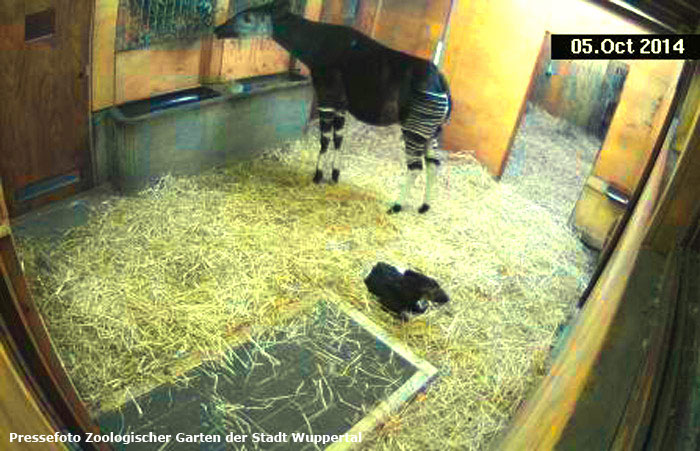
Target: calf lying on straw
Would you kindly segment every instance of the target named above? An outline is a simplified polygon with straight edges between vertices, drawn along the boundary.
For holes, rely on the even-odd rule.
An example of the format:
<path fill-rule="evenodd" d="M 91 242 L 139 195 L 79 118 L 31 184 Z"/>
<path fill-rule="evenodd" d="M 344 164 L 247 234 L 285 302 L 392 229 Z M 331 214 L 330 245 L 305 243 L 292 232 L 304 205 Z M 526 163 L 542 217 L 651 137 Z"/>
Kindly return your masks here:
<path fill-rule="evenodd" d="M 365 284 L 370 292 L 377 296 L 384 309 L 398 317 L 405 320 L 412 314 L 419 314 L 425 312 L 427 308 L 426 300 L 441 304 L 447 303 L 450 299 L 435 280 L 416 271 L 408 270 L 402 273 L 396 268 L 380 261 L 372 270 L 364 280 Z"/>

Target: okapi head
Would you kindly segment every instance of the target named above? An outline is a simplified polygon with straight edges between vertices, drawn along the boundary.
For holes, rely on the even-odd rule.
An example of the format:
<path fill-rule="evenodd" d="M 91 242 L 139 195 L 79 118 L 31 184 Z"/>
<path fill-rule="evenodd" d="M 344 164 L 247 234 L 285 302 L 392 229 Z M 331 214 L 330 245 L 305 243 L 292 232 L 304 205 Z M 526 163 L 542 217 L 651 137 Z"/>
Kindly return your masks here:
<path fill-rule="evenodd" d="M 413 271 L 409 269 L 404 272 L 402 286 L 404 292 L 413 293 L 416 298 L 426 299 L 439 304 L 443 304 L 449 301 L 449 298 L 439 285 L 435 280 L 418 272 Z"/>
<path fill-rule="evenodd" d="M 272 2 L 264 5 L 246 9 L 237 13 L 223 24 L 213 29 L 217 39 L 228 38 L 271 37 L 273 32 L 273 20 L 283 16 L 291 11 L 290 0 L 276 0 Z"/>

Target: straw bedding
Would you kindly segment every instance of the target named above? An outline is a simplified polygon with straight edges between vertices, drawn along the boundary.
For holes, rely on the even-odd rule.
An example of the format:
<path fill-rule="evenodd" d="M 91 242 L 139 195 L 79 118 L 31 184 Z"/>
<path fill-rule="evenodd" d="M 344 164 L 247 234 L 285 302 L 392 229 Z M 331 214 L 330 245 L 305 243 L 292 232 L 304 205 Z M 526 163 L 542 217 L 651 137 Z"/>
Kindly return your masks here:
<path fill-rule="evenodd" d="M 316 128 L 303 139 L 266 152 L 260 158 L 194 176 L 165 178 L 136 197 L 112 197 L 94 210 L 87 225 L 68 231 L 61 240 L 20 239 L 20 250 L 30 282 L 53 339 L 83 399 L 94 409 L 112 407 L 159 383 L 176 379 L 179 373 L 203 359 L 218 357 L 229 344 L 252 337 L 309 311 L 318 300 L 351 303 L 442 371 L 434 387 L 385 425 L 365 446 L 378 449 L 480 449 L 501 429 L 545 369 L 545 360 L 558 325 L 563 322 L 589 277 L 586 252 L 576 237 L 544 208 L 521 195 L 513 184 L 495 182 L 470 156 L 454 153 L 440 168 L 438 193 L 429 214 L 419 215 L 415 210 L 421 202 L 422 181 L 415 187 L 411 208 L 394 217 L 385 214 L 403 179 L 403 155 L 398 129 L 371 129 L 349 119 L 340 185 L 315 185 L 310 182 L 319 146 Z M 368 293 L 362 280 L 378 260 L 417 269 L 437 280 L 452 300 L 403 325 L 382 312 Z"/>
<path fill-rule="evenodd" d="M 526 113 L 514 140 L 508 162 L 501 181 L 512 185 L 517 192 L 550 212 L 554 220 L 562 224 L 568 221 L 581 192 L 586 179 L 591 172 L 595 158 L 602 144 L 600 140 L 590 135 L 580 128 L 560 118 L 554 117 L 537 104 L 528 103 Z"/>

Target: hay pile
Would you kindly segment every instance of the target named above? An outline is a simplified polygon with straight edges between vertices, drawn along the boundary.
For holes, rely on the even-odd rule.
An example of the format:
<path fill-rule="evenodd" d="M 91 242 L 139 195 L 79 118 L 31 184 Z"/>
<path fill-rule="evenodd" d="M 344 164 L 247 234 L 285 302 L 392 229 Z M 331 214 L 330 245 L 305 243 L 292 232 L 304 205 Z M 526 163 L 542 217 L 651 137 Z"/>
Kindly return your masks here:
<path fill-rule="evenodd" d="M 503 427 L 543 369 L 555 331 L 589 278 L 581 243 L 545 209 L 519 195 L 512 185 L 497 183 L 473 160 L 456 157 L 443 167 L 434 208 L 424 216 L 414 212 L 422 200 L 422 182 L 418 182 L 410 209 L 394 217 L 385 214 L 403 179 L 403 153 L 397 129 L 368 129 L 349 119 L 341 184 L 315 186 L 311 181 L 319 145 L 316 127 L 306 138 L 254 160 L 191 177 L 167 178 L 134 198 L 114 197 L 96 210 L 86 226 L 70 230 L 60 242 L 20 240 L 24 264 L 52 336 L 82 397 L 93 407 L 114 405 L 153 385 L 176 378 L 178 372 L 206 357 L 219 355 L 228 344 L 308 311 L 318 301 L 350 302 L 443 371 L 439 383 L 421 401 L 412 405 L 367 446 L 390 449 L 480 448 Z M 438 280 L 452 301 L 402 326 L 380 311 L 361 280 L 379 260 L 419 270 Z"/>

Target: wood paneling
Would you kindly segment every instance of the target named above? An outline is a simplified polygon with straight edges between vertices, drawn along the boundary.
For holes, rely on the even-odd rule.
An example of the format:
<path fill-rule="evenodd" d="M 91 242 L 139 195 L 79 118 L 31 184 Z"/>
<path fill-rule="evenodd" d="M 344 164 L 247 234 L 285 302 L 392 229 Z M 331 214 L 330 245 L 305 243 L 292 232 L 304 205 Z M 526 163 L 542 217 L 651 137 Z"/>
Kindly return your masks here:
<path fill-rule="evenodd" d="M 381 10 L 376 16 L 376 22 L 373 22 L 374 38 L 378 41 L 392 48 L 426 59 L 432 59 L 437 43 L 440 39 L 447 17 L 450 5 L 450 0 L 429 1 L 425 0 L 382 0 L 381 5 Z M 364 14 L 359 17 L 366 23 L 370 22 Z"/>
<path fill-rule="evenodd" d="M 288 52 L 271 39 L 263 39 L 255 38 L 246 40 L 236 39 L 226 39 L 223 43 L 222 76 L 227 79 L 235 79 L 288 71 L 290 63 L 290 56 Z"/>
<path fill-rule="evenodd" d="M 199 78 L 200 83 L 203 84 L 215 83 L 219 81 L 221 59 L 221 55 L 215 56 L 214 51 L 215 40 L 213 36 L 207 36 L 202 38 L 201 45 L 200 59 Z M 221 46 L 217 45 L 215 49 L 220 51 Z"/>
<path fill-rule="evenodd" d="M 630 68 L 617 109 L 593 170 L 594 175 L 622 189 L 629 195 L 634 191 L 655 145 L 675 92 L 676 84 L 682 68 L 682 61 L 635 61 L 630 63 Z"/>
<path fill-rule="evenodd" d="M 4 194 L 2 180 L 0 177 L 0 239 L 10 234 L 10 224 L 9 213 L 5 204 L 4 199 Z"/>
<path fill-rule="evenodd" d="M 383 4 L 383 0 L 365 0 L 360 2 L 355 23 L 355 28 L 367 35 L 367 36 L 374 37 L 375 31 L 375 24 L 378 23 Z"/>
<path fill-rule="evenodd" d="M 500 176 L 512 135 L 519 120 L 520 111 L 541 46 L 545 28 L 531 27 L 524 18 L 537 6 L 519 6 L 510 1 L 499 0 L 490 2 L 458 2 L 453 13 L 451 29 L 445 56 L 444 70 L 451 85 L 453 100 L 453 111 L 450 123 L 445 128 L 444 147 L 451 150 L 473 151 L 479 161 L 483 163 L 492 174 Z"/>
<path fill-rule="evenodd" d="M 689 137 L 677 163 L 673 178 L 664 194 L 664 201 L 656 213 L 647 242 L 655 249 L 664 253 L 669 252 L 677 241 L 682 238 L 691 225 L 691 220 L 700 208 L 700 192 L 697 188 L 700 184 L 700 115 L 695 114 L 695 119 L 690 129 Z"/>
<path fill-rule="evenodd" d="M 20 213 L 39 201 L 21 205 L 14 202 L 14 192 L 32 182 L 78 170 L 85 179 L 89 176 L 89 159 L 88 122 L 89 111 L 88 40 L 92 12 L 90 0 L 44 0 L 40 1 L 14 1 L 2 6 L 3 49 L 0 53 L 0 91 L 11 94 L 3 97 L 3 107 L 0 111 L 0 134 L 2 138 L 3 156 L 0 160 L 0 175 L 4 180 L 8 205 L 13 216 Z M 39 12 L 50 7 L 55 9 L 55 34 L 29 42 L 24 42 L 24 15 Z"/>
<path fill-rule="evenodd" d="M 447 149 L 474 151 L 478 159 L 495 175 L 501 174 L 510 141 L 518 122 L 522 103 L 526 95 L 545 31 L 553 33 L 645 33 L 644 29 L 592 3 L 578 0 L 514 2 L 509 0 L 494 0 L 487 2 L 457 2 L 451 21 L 451 29 L 446 50 L 444 68 L 452 89 L 454 108 L 451 121 L 445 129 L 444 144 Z"/>
<path fill-rule="evenodd" d="M 199 40 L 187 47 L 170 48 L 165 46 L 153 47 L 148 49 L 120 52 L 116 54 L 116 83 L 115 100 L 116 104 L 150 97 L 154 95 L 199 86 L 201 40 Z"/>
<path fill-rule="evenodd" d="M 323 0 L 323 6 L 321 15 L 320 20 L 325 23 L 331 23 L 333 24 L 342 25 L 344 20 L 343 16 L 344 0 Z"/>
<path fill-rule="evenodd" d="M 305 12 L 304 17 L 310 20 L 315 21 L 319 21 L 321 17 L 324 0 L 307 0 Z"/>
<path fill-rule="evenodd" d="M 606 184 L 611 184 L 629 196 L 634 193 L 651 156 L 674 97 L 678 77 L 682 68 L 682 63 L 663 61 L 664 62 L 642 61 L 633 65 L 622 93 L 621 100 L 593 169 L 593 176 Z M 594 247 L 601 249 L 604 242 L 616 220 L 622 216 L 624 210 L 611 202 L 603 193 L 596 192 L 589 186 L 585 187 L 575 207 L 575 227 L 587 237 L 587 242 Z M 664 147 L 670 147 L 671 141 L 667 135 Z"/>
<path fill-rule="evenodd" d="M 674 149 L 681 152 L 685 149 L 691 136 L 692 127 L 700 114 L 700 63 L 695 62 L 694 74 L 689 87 L 687 95 L 680 112 L 679 117 L 679 124 L 676 133 L 676 138 L 674 142 Z"/>
<path fill-rule="evenodd" d="M 55 443 L 21 443 L 16 440 L 10 442 L 10 433 L 25 435 L 33 435 L 37 434 L 52 435 L 56 430 L 51 426 L 31 393 L 25 385 L 24 379 L 17 371 L 3 342 L 0 339 L 0 379 L 3 385 L 0 395 L 0 437 L 3 437 L 3 449 L 7 451 L 34 450 L 40 451 L 45 450 L 66 450 L 65 446 Z"/>
<path fill-rule="evenodd" d="M 95 0 L 95 16 L 93 30 L 92 53 L 92 105 L 91 110 L 95 111 L 112 106 L 115 98 L 115 46 L 118 4 L 118 0 Z"/>
<path fill-rule="evenodd" d="M 194 42 L 180 42 L 146 49 L 115 53 L 115 37 L 117 22 L 118 0 L 96 0 L 96 25 L 93 36 L 93 70 L 97 75 L 93 83 L 93 111 L 129 101 L 143 99 L 157 94 L 189 88 L 201 84 L 221 82 L 226 80 L 289 71 L 290 55 L 270 39 L 238 40 L 218 40 L 211 36 L 205 36 Z M 305 16 L 313 21 L 321 16 L 322 0 L 308 0 Z M 223 23 L 227 18 L 229 6 L 227 1 L 217 2 L 214 20 L 215 24 Z M 302 74 L 309 71 L 302 67 Z"/>

